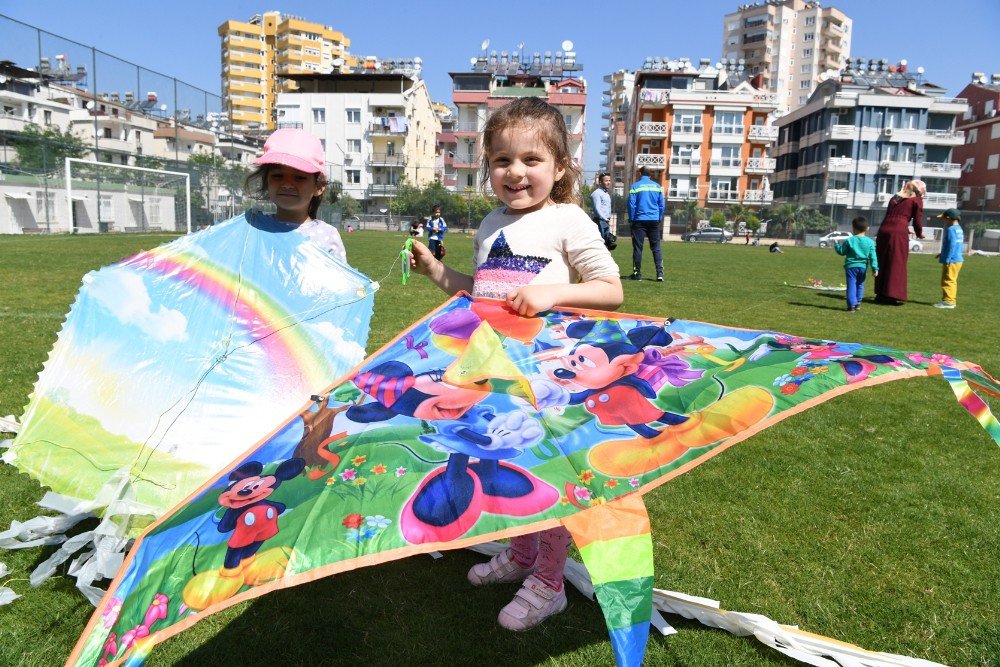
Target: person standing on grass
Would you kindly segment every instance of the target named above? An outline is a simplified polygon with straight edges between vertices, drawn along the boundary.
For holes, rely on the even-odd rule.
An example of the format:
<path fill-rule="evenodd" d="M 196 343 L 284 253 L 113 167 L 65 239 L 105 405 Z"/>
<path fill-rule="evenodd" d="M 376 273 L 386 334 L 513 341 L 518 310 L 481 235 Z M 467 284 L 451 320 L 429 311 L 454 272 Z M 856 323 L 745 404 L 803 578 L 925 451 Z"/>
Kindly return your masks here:
<path fill-rule="evenodd" d="M 611 179 L 610 175 L 605 172 L 598 175 L 597 186 L 591 194 L 591 199 L 593 219 L 595 223 L 598 227 L 601 235 L 609 249 L 614 249 L 609 242 L 610 226 L 610 220 L 612 212 L 612 202 L 610 193 Z"/>
<path fill-rule="evenodd" d="M 441 259 L 443 255 L 442 251 L 444 235 L 447 229 L 447 225 L 441 215 L 441 206 L 434 206 L 432 210 L 432 214 L 427 223 L 426 227 L 428 234 L 428 247 L 437 259 Z"/>
<path fill-rule="evenodd" d="M 837 254 L 845 256 L 846 295 L 848 312 L 855 312 L 859 310 L 863 295 L 867 269 L 870 264 L 874 278 L 878 276 L 878 261 L 875 249 L 875 243 L 866 234 L 869 227 L 866 217 L 858 216 L 851 221 L 854 235 L 840 242 L 836 243 L 834 247 Z"/>
<path fill-rule="evenodd" d="M 907 300 L 907 266 L 909 251 L 909 227 L 911 223 L 916 236 L 922 240 L 923 197 L 926 192 L 926 184 L 921 180 L 916 179 L 908 182 L 890 200 L 887 205 L 886 213 L 875 239 L 877 255 L 881 270 L 875 282 L 875 303 L 890 305 L 901 305 Z"/>
<path fill-rule="evenodd" d="M 963 256 L 964 234 L 960 224 L 961 212 L 955 208 L 949 208 L 937 216 L 949 221 L 949 225 L 946 229 L 942 242 L 941 251 L 938 257 L 942 267 L 942 274 L 941 283 L 943 296 L 941 301 L 933 305 L 937 308 L 952 309 L 957 306 L 957 284 L 958 276 L 964 262 Z"/>
<path fill-rule="evenodd" d="M 413 271 L 424 275 L 449 295 L 465 290 L 477 297 L 499 298 L 520 315 L 529 316 L 558 307 L 568 307 L 616 310 L 624 299 L 618 268 L 593 222 L 578 205 L 577 184 L 581 176 L 569 150 L 566 124 L 559 110 L 536 97 L 520 98 L 497 110 L 487 121 L 482 137 L 484 176 L 503 205 L 488 214 L 475 233 L 473 251 L 475 275 L 463 274 L 439 262 L 423 244 L 414 241 L 410 260 Z M 567 607 L 563 573 L 572 537 L 563 526 L 511 539 L 510 546 L 486 563 L 476 565 L 466 575 L 473 585 L 524 582 L 512 601 L 501 610 L 497 622 L 506 629 L 524 632 Z"/>
<path fill-rule="evenodd" d="M 633 246 L 633 272 L 630 278 L 637 281 L 642 279 L 641 268 L 644 239 L 648 238 L 656 269 L 656 280 L 663 282 L 663 271 L 661 249 L 662 222 L 665 209 L 665 201 L 662 187 L 649 177 L 650 170 L 645 165 L 639 169 L 640 178 L 631 186 L 628 201 L 628 210 Z"/>
<path fill-rule="evenodd" d="M 245 184 L 247 191 L 268 199 L 277 207 L 273 218 L 295 229 L 338 259 L 347 262 L 346 251 L 339 233 L 333 226 L 314 218 L 317 213 L 328 183 L 323 171 L 325 167 L 325 154 L 320 140 L 306 130 L 285 128 L 275 131 L 265 142 L 262 155 L 253 162 L 259 167 L 247 177 Z"/>

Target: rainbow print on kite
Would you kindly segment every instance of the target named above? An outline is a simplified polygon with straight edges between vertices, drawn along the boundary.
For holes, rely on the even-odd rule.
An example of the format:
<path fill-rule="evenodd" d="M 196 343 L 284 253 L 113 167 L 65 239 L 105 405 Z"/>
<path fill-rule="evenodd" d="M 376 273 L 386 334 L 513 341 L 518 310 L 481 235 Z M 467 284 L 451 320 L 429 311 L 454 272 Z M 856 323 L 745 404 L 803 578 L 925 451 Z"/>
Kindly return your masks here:
<path fill-rule="evenodd" d="M 574 535 L 604 611 L 617 661 L 625 666 L 641 663 L 649 630 L 653 580 L 651 535 L 642 495 L 760 430 L 839 393 L 893 379 L 944 374 L 970 409 L 981 411 L 985 404 L 968 398 L 969 383 L 994 394 L 998 385 L 977 366 L 941 355 L 906 352 L 854 343 L 807 339 L 775 332 L 730 329 L 705 323 L 566 309 L 524 319 L 497 302 L 461 295 L 444 304 L 318 396 L 142 535 L 107 593 L 70 658 L 71 665 L 94 665 L 146 654 L 154 644 L 235 603 L 324 576 L 421 553 L 464 547 L 562 525 Z"/>

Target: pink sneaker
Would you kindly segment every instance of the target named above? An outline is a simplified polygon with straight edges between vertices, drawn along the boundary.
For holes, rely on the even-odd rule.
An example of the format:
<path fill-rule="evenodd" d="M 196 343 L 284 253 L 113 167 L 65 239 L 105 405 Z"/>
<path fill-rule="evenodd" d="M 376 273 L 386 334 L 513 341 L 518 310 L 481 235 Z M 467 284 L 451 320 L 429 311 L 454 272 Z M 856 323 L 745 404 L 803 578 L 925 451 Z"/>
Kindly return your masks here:
<path fill-rule="evenodd" d="M 490 561 L 473 566 L 469 571 L 467 577 L 471 584 L 478 586 L 499 583 L 511 583 L 522 582 L 534 571 L 533 567 L 521 567 L 512 557 L 512 550 L 508 547 L 493 557 Z"/>
<path fill-rule="evenodd" d="M 547 618 L 566 610 L 567 604 L 565 585 L 561 591 L 556 591 L 544 584 L 536 576 L 532 575 L 527 577 L 512 601 L 502 609 L 498 617 L 498 621 L 501 626 L 509 630 L 520 632 L 528 630 L 539 624 Z"/>

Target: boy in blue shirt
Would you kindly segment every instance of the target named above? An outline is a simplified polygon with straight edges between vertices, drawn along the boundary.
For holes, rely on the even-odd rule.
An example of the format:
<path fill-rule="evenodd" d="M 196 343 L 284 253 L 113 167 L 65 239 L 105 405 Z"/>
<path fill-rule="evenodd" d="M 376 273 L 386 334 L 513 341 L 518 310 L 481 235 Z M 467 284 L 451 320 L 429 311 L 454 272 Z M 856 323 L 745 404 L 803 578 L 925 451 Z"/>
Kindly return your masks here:
<path fill-rule="evenodd" d="M 852 220 L 854 235 L 843 241 L 835 244 L 835 249 L 838 254 L 845 256 L 847 312 L 858 312 L 863 296 L 864 286 L 868 265 L 870 264 L 874 276 L 878 276 L 878 264 L 874 241 L 865 235 L 869 226 L 866 218 L 859 216 Z"/>
<path fill-rule="evenodd" d="M 963 255 L 964 235 L 960 223 L 960 211 L 955 208 L 949 208 L 936 217 L 950 221 L 944 233 L 939 260 L 942 265 L 942 276 L 941 281 L 943 297 L 941 301 L 933 305 L 938 308 L 953 309 L 957 304 L 957 279 L 963 263 Z"/>

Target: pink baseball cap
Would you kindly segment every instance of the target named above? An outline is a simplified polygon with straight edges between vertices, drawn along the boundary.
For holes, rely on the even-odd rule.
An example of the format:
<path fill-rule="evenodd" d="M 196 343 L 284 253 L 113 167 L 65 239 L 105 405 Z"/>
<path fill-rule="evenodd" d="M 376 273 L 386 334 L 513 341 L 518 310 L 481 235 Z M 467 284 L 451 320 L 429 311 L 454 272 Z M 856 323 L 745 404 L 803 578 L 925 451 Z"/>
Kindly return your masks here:
<path fill-rule="evenodd" d="M 273 164 L 284 165 L 308 173 L 316 173 L 324 171 L 325 157 L 323 147 L 319 139 L 305 130 L 299 129 L 279 129 L 269 136 L 263 147 L 263 154 L 254 160 L 256 165 Z"/>

